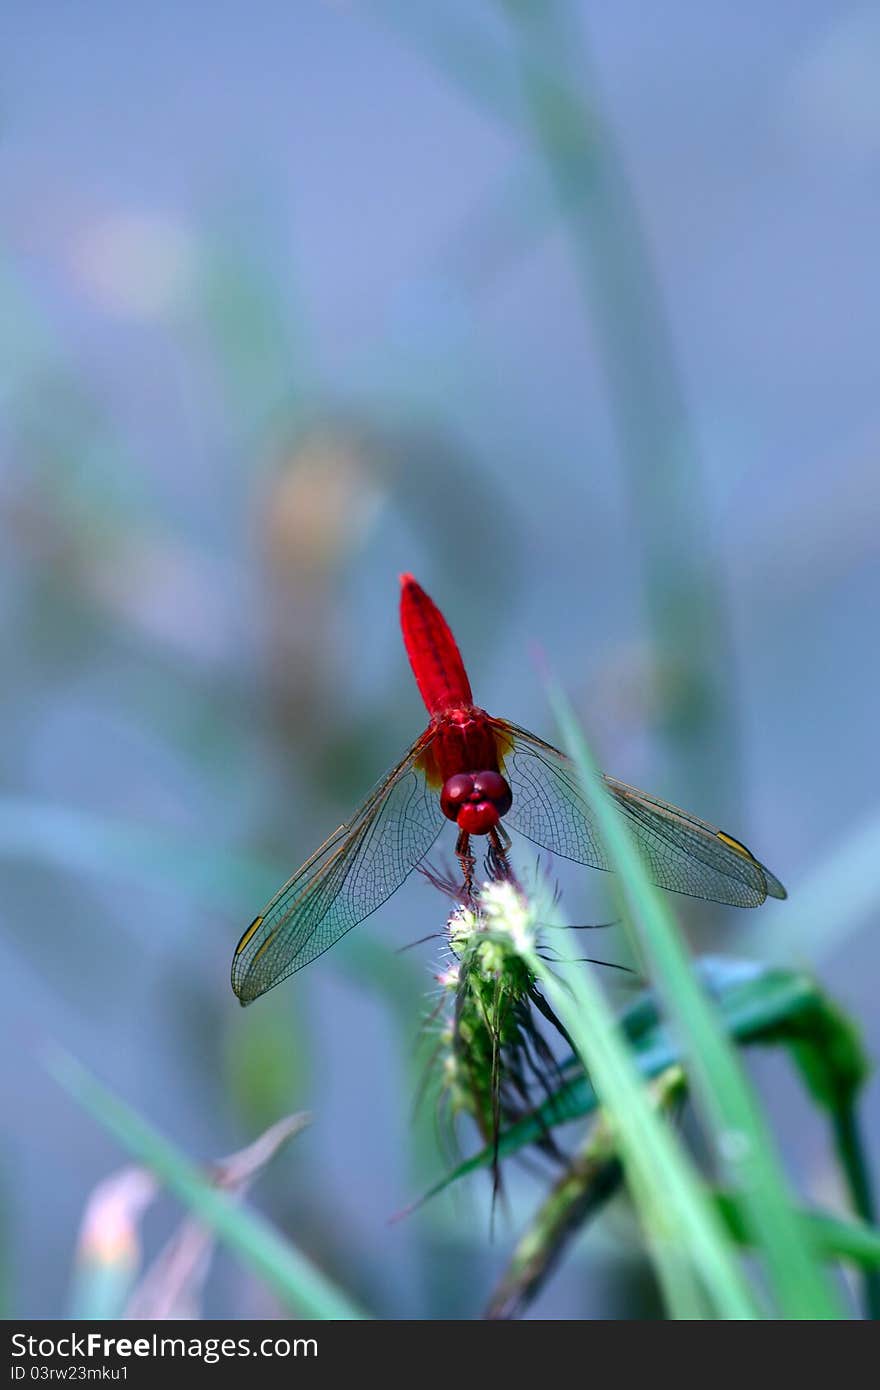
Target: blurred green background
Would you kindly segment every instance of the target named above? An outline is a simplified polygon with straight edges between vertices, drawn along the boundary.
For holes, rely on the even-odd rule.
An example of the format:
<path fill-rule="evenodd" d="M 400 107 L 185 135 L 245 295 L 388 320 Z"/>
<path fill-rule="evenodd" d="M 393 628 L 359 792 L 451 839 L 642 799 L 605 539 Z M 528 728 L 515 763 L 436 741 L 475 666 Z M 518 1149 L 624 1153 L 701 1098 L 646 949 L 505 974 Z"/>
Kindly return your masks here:
<path fill-rule="evenodd" d="M 445 1165 L 429 1114 L 412 1115 L 421 1067 L 413 1049 L 440 956 L 434 943 L 399 956 L 394 949 L 443 926 L 444 903 L 419 877 L 325 958 L 243 1013 L 227 983 L 234 941 L 268 894 L 354 806 L 425 722 L 397 631 L 397 572 L 412 569 L 452 621 L 480 704 L 552 738 L 536 647 L 564 682 L 609 770 L 731 828 L 789 885 L 792 901 L 754 915 L 681 904 L 695 946 L 814 963 L 876 1049 L 877 902 L 880 823 L 875 785 L 880 417 L 876 368 L 880 23 L 867 4 L 787 3 L 767 6 L 404 3 L 171 5 L 4 7 L 4 206 L 0 298 L 0 497 L 4 679 L 2 685 L 3 1159 L 0 1177 L 7 1313 L 43 1318 L 66 1312 L 80 1215 L 94 1186 L 124 1160 L 44 1072 L 45 1045 L 60 1042 L 194 1157 L 228 1153 L 286 1112 L 308 1107 L 315 1121 L 263 1178 L 256 1200 L 328 1272 L 381 1317 L 473 1317 L 547 1180 L 512 1171 L 509 1215 L 490 1241 L 487 1182 L 388 1224 Z M 633 1225 L 621 1207 L 588 1234 L 532 1311 L 542 1317 L 622 1316 L 649 1305 Z M 780 1062 L 754 1065 L 803 1192 L 835 1203 L 825 1136 Z M 202 1310 L 212 1316 L 273 1315 L 272 1296 L 222 1255 L 209 1278 Z M 557 865 L 571 921 L 602 919 L 603 876 Z M 172 1203 L 150 1209 L 143 1243 L 153 1253 L 176 1219 Z M 864 1122 L 876 1150 L 880 1103 L 870 1087 Z"/>

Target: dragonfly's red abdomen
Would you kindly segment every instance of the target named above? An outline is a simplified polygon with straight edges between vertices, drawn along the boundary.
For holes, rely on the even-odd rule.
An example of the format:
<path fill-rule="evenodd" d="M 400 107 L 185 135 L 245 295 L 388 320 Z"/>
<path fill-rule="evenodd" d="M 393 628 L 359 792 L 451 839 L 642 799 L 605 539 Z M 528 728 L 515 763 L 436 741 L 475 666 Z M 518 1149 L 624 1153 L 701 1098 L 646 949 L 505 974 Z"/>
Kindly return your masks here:
<path fill-rule="evenodd" d="M 469 681 L 456 642 L 442 614 L 411 574 L 402 574 L 401 581 L 400 617 L 405 646 L 418 687 L 429 713 L 435 716 L 455 706 L 472 706 L 472 694 Z"/>
<path fill-rule="evenodd" d="M 438 608 L 410 574 L 402 574 L 400 613 L 405 646 L 418 687 L 432 718 L 434 737 L 422 765 L 431 784 L 441 786 L 441 809 L 466 834 L 487 834 L 510 808 L 512 800 L 511 790 L 500 772 L 499 753 L 493 722 L 484 710 L 474 707 L 470 685 L 455 639 Z"/>

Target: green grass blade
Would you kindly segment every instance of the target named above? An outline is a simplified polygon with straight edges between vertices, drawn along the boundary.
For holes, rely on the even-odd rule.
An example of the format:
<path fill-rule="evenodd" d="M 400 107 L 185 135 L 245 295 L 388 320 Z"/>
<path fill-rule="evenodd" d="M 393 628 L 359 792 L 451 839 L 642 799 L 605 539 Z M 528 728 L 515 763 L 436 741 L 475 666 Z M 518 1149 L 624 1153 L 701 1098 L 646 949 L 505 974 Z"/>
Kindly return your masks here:
<path fill-rule="evenodd" d="M 623 1185 L 624 1174 L 617 1150 L 617 1137 L 610 1124 L 600 1120 L 576 1151 L 534 1215 L 517 1244 L 506 1269 L 489 1302 L 484 1316 L 493 1319 L 521 1316 L 548 1281 L 566 1249 L 585 1225 Z M 712 1312 L 688 1251 L 680 1246 L 657 1242 L 653 1251 L 663 1297 L 670 1316 L 677 1319 L 703 1318 Z M 677 1102 L 684 1080 L 680 1068 L 673 1068 L 648 1090 L 657 1111 L 667 1110 Z"/>
<path fill-rule="evenodd" d="M 671 1311 L 682 1312 L 682 1299 L 693 1310 L 693 1274 L 697 1275 L 716 1317 L 731 1319 L 751 1319 L 761 1315 L 738 1259 L 692 1163 L 668 1124 L 654 1111 L 632 1057 L 605 998 L 590 973 L 578 968 L 567 972 L 565 986 L 533 950 L 522 956 L 538 979 L 552 1008 L 568 1031 L 613 1127 L 628 1183 L 643 1222 L 654 1262 Z M 541 904 L 540 921 L 552 920 L 553 908 Z"/>
<path fill-rule="evenodd" d="M 827 1259 L 848 1261 L 867 1272 L 880 1269 L 880 1230 L 864 1222 L 841 1218 L 824 1213 L 802 1209 L 798 1214 L 811 1243 Z M 720 1192 L 715 1194 L 717 1205 L 729 1229 L 736 1239 L 745 1244 L 750 1243 L 743 1218 L 741 1203 L 733 1194 Z"/>
<path fill-rule="evenodd" d="M 275 1231 L 262 1217 L 231 1199 L 227 1194 L 212 1186 L 203 1173 L 131 1109 L 98 1083 L 83 1067 L 65 1053 L 51 1055 L 47 1067 L 61 1086 L 108 1130 L 137 1160 L 152 1171 L 198 1219 L 210 1227 L 285 1303 L 309 1318 L 342 1320 L 363 1319 L 366 1315 L 303 1255 Z"/>
<path fill-rule="evenodd" d="M 833 1112 L 833 1121 L 838 1157 L 845 1175 L 850 1196 L 856 1213 L 869 1228 L 874 1228 L 876 1221 L 876 1207 L 871 1176 L 862 1140 L 855 1103 L 840 1103 Z M 870 1320 L 880 1320 L 880 1269 L 865 1270 L 863 1282 L 865 1312 Z"/>
<path fill-rule="evenodd" d="M 712 992 L 729 1035 L 744 1045 L 785 1043 L 788 1031 L 803 1036 L 805 1020 L 829 1016 L 829 1006 L 815 982 L 805 974 L 763 967 L 743 967 L 743 963 L 710 957 L 696 964 L 701 979 Z M 500 1132 L 498 1153 L 506 1158 L 533 1143 L 550 1129 L 594 1114 L 598 1104 L 596 1093 L 580 1068 L 530 1114 Z M 646 992 L 638 997 L 618 1016 L 618 1023 L 630 1045 L 636 1065 L 643 1080 L 651 1080 L 683 1059 L 679 1041 L 659 1018 L 653 994 Z M 460 1163 L 427 1191 L 421 1200 L 427 1201 L 458 1179 L 491 1163 L 495 1149 L 490 1144 Z M 871 1211 L 855 1205 L 863 1219 L 872 1220 Z"/>
<path fill-rule="evenodd" d="M 680 1034 L 692 1091 L 720 1167 L 742 1199 L 747 1228 L 757 1250 L 762 1254 L 782 1318 L 828 1318 L 842 1316 L 839 1304 L 796 1215 L 773 1140 L 716 1009 L 699 984 L 671 910 L 652 883 L 621 816 L 607 792 L 570 707 L 560 690 L 554 686 L 550 694 L 566 747 L 575 764 L 586 797 L 593 810 L 609 862 L 615 870 L 625 918 L 647 962 L 654 985 L 671 1022 Z"/>

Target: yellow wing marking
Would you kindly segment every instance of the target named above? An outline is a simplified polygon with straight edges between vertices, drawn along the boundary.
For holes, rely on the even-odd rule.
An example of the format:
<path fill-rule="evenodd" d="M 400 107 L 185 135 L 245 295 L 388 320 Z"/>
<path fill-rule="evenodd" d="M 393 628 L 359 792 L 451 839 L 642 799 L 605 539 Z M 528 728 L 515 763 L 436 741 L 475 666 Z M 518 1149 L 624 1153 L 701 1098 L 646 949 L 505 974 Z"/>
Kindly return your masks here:
<path fill-rule="evenodd" d="M 239 955 L 245 948 L 264 920 L 264 915 L 258 915 L 246 930 L 239 941 L 235 949 L 235 956 Z"/>
<path fill-rule="evenodd" d="M 717 837 L 737 852 L 752 862 L 757 862 L 748 848 L 724 832 L 720 830 L 716 832 Z"/>
<path fill-rule="evenodd" d="M 272 942 L 277 934 L 277 928 L 268 934 L 266 939 L 260 946 L 255 953 L 250 965 L 252 965 L 260 958 Z"/>
<path fill-rule="evenodd" d="M 351 848 L 351 840 L 345 839 L 333 852 L 320 868 L 313 879 L 305 884 L 304 888 L 295 900 L 288 905 L 277 923 L 257 949 L 248 965 L 249 971 L 262 956 L 276 937 L 280 926 L 292 916 L 301 902 L 311 890 L 315 882 L 324 880 L 328 872 L 343 853 Z M 347 827 L 341 826 L 325 843 L 284 887 L 279 892 L 269 905 L 262 915 L 258 916 L 248 928 L 236 947 L 235 957 L 241 954 L 265 919 L 267 914 L 279 899 L 281 899 L 294 882 L 301 877 L 328 844 Z"/>

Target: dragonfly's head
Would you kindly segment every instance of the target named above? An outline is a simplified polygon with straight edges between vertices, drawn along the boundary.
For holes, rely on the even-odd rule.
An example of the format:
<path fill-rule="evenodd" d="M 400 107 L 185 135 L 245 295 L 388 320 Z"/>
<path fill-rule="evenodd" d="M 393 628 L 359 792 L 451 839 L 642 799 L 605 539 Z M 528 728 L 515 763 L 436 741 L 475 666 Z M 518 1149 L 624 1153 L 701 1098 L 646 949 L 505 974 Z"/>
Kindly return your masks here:
<path fill-rule="evenodd" d="M 498 771 L 484 771 L 475 773 L 458 773 L 448 778 L 443 786 L 441 794 L 441 808 L 445 816 L 456 823 L 464 833 L 479 835 L 486 834 L 495 827 L 511 807 L 513 798 L 510 788 L 504 777 Z"/>

